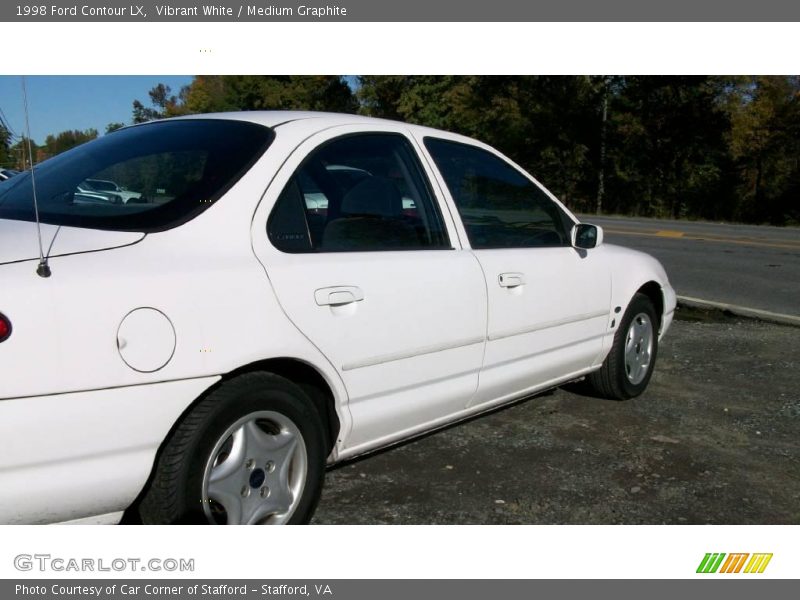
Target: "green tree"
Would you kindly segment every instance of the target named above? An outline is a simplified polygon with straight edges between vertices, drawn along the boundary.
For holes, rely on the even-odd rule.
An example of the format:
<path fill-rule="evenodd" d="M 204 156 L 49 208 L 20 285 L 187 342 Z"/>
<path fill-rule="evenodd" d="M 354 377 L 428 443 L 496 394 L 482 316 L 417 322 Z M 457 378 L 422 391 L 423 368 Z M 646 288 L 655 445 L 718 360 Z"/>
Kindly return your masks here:
<path fill-rule="evenodd" d="M 28 145 L 28 138 L 23 137 L 9 148 L 9 153 L 13 168 L 20 170 L 25 170 L 30 168 L 31 162 L 29 156 L 29 151 L 33 153 L 34 162 L 39 162 L 41 159 L 39 155 L 39 148 L 35 142 L 31 139 L 30 149 Z"/>
<path fill-rule="evenodd" d="M 55 135 L 47 135 L 43 149 L 48 158 L 54 156 L 79 145 L 99 137 L 96 129 L 91 128 L 84 131 L 78 130 L 69 130 L 61 132 Z"/>
<path fill-rule="evenodd" d="M 133 123 L 140 123 L 174 116 L 178 116 L 190 113 L 186 106 L 186 95 L 188 92 L 188 86 L 184 86 L 180 91 L 178 95 L 173 95 L 170 86 L 160 83 L 151 89 L 148 93 L 150 100 L 151 107 L 147 107 L 143 104 L 138 99 L 133 101 L 133 113 L 132 117 Z"/>
<path fill-rule="evenodd" d="M 745 221 L 767 221 L 777 224 L 800 221 L 800 207 L 798 201 L 800 191 L 800 76 L 759 76 L 734 79 L 727 88 L 724 103 L 731 117 L 730 148 L 739 170 L 738 199 L 735 216 Z"/>
<path fill-rule="evenodd" d="M 15 165 L 11 153 L 11 133 L 4 127 L 0 124 L 0 168 L 9 168 Z"/>
<path fill-rule="evenodd" d="M 172 95 L 169 86 L 160 84 L 149 91 L 151 107 L 147 107 L 137 100 L 133 103 L 133 119 L 136 123 L 184 114 L 245 110 L 308 110 L 342 112 L 355 112 L 358 107 L 354 94 L 342 76 L 269 76 L 239 75 L 211 76 L 196 76 L 190 85 L 183 88 L 178 96 Z"/>
<path fill-rule="evenodd" d="M 725 133 L 729 127 L 728 117 L 718 103 L 718 81 L 708 77 L 637 76 L 623 78 L 611 99 L 608 136 L 608 209 L 617 212 L 675 218 L 690 216 L 718 217 L 719 207 L 725 205 L 725 174 L 729 169 L 729 154 L 725 141 Z"/>
<path fill-rule="evenodd" d="M 120 122 L 113 122 L 106 125 L 105 132 L 107 134 L 112 133 L 112 132 L 122 128 L 125 127 L 125 124 Z"/>

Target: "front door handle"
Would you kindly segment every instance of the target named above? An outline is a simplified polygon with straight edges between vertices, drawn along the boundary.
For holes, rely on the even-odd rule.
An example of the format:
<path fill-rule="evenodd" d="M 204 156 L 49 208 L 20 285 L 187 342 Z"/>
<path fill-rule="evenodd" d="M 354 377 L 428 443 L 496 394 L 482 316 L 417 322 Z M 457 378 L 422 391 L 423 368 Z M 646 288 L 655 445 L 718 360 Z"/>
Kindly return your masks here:
<path fill-rule="evenodd" d="M 521 286 L 525 284 L 525 277 L 523 273 L 515 272 L 510 272 L 506 273 L 501 273 L 498 277 L 498 282 L 500 287 L 509 288 L 513 288 Z"/>
<path fill-rule="evenodd" d="M 316 304 L 320 306 L 337 306 L 344 305 L 364 300 L 364 293 L 358 286 L 334 286 L 318 289 L 314 293 Z"/>

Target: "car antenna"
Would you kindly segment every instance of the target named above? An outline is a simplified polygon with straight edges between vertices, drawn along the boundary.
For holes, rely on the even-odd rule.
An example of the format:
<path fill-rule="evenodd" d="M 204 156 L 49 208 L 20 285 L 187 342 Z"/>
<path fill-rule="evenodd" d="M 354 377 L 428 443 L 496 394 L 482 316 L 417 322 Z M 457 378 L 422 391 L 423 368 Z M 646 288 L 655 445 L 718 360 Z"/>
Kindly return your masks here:
<path fill-rule="evenodd" d="M 51 270 L 48 263 L 47 257 L 44 255 L 41 230 L 41 225 L 39 216 L 38 203 L 35 179 L 34 160 L 32 150 L 27 93 L 25 76 L 23 74 L 22 79 L 22 87 L 24 104 L 26 131 L 28 154 L 30 163 L 34 210 L 37 230 L 39 253 L 39 263 L 35 272 L 42 278 L 46 278 L 51 276 Z"/>

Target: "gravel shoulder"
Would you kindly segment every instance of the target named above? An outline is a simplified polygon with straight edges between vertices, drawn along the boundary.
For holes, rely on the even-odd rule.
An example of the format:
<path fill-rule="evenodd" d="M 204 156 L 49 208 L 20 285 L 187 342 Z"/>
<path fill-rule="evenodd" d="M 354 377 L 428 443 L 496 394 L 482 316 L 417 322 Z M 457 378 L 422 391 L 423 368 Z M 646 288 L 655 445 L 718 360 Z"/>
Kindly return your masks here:
<path fill-rule="evenodd" d="M 656 371 L 645 395 L 622 403 L 588 397 L 563 388 L 329 471 L 315 524 L 799 524 L 800 518 L 800 336 L 797 328 L 726 316 L 720 313 L 683 309 L 661 346 Z"/>

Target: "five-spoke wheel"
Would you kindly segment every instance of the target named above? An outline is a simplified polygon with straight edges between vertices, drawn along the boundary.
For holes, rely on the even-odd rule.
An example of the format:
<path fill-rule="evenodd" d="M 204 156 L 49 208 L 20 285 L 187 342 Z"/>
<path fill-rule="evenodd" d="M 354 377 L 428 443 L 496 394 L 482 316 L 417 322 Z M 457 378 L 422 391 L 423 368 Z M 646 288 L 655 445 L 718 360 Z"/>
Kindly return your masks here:
<path fill-rule="evenodd" d="M 203 505 L 205 514 L 210 523 L 221 524 L 282 524 L 290 519 L 302 495 L 308 468 L 308 459 L 304 439 L 298 427 L 285 415 L 271 411 L 260 411 L 245 416 L 231 425 L 220 438 L 209 456 L 203 479 Z"/>
<path fill-rule="evenodd" d="M 638 313 L 631 321 L 627 332 L 625 344 L 625 372 L 628 379 L 634 385 L 641 383 L 648 374 L 653 350 L 654 339 L 652 321 L 646 313 Z"/>

